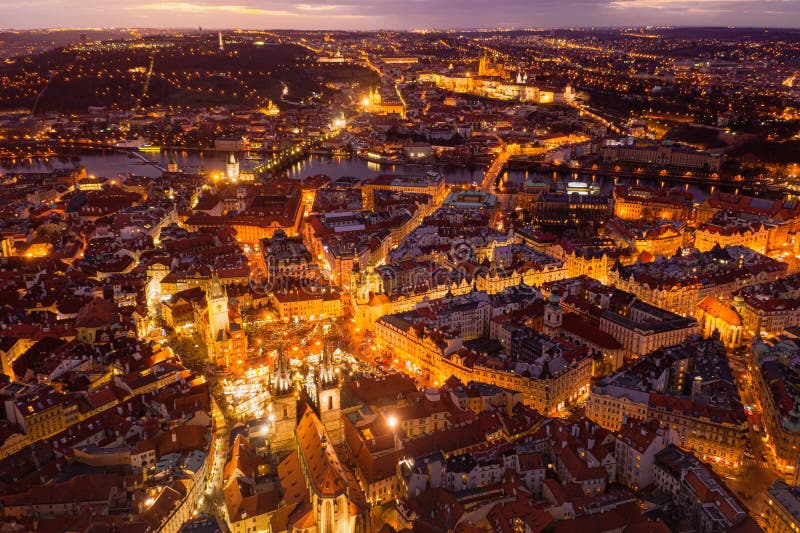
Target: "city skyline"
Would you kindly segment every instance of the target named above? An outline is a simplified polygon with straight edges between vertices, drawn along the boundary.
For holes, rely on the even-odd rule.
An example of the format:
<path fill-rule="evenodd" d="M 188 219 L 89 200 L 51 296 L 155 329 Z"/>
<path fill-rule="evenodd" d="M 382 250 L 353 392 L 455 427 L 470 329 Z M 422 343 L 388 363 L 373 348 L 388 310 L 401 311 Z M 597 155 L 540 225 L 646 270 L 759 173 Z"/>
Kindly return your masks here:
<path fill-rule="evenodd" d="M 767 1 L 759 19 L 750 1 L 614 0 L 610 2 L 500 0 L 489 8 L 475 2 L 342 3 L 186 0 L 118 4 L 35 0 L 33 9 L 0 0 L 0 10 L 41 25 L 121 21 L 127 28 L 0 31 L 0 525 L 3 533 L 547 533 L 676 532 L 787 533 L 800 531 L 800 30 L 719 27 L 729 18 L 794 21 L 798 2 Z M 378 31 L 230 30 L 230 26 L 417 26 L 485 26 L 483 30 Z M 641 26 L 654 18 L 717 24 L 705 27 Z M 572 29 L 496 29 L 508 21 L 520 26 L 570 23 Z M 576 28 L 577 23 L 612 21 L 620 27 Z"/>
<path fill-rule="evenodd" d="M 211 29 L 234 28 L 252 29 L 343 30 L 473 28 L 676 26 L 724 26 L 790 28 L 800 28 L 800 5 L 786 0 L 703 0 L 692 2 L 680 0 L 571 0 L 565 3 L 548 0 L 525 2 L 518 0 L 502 0 L 489 8 L 473 0 L 436 2 L 418 0 L 411 6 L 381 0 L 366 3 L 355 0 L 345 0 L 333 3 L 316 0 L 298 3 L 286 1 L 230 0 L 219 2 L 184 0 L 127 4 L 102 0 L 98 2 L 55 0 L 38 0 L 31 2 L 10 1 L 0 4 L 0 17 L 4 27 L 13 29 L 111 27 L 183 28 L 201 26 Z"/>

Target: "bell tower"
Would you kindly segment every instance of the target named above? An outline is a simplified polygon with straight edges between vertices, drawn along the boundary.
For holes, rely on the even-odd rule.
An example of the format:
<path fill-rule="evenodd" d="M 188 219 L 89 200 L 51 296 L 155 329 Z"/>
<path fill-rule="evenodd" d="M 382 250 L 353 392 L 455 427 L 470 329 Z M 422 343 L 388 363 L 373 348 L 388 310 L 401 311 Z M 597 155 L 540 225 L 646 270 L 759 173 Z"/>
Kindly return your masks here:
<path fill-rule="evenodd" d="M 553 294 L 549 297 L 545 307 L 545 311 L 543 327 L 543 333 L 551 337 L 555 335 L 562 326 L 563 318 L 563 312 L 560 303 L 560 296 Z"/>

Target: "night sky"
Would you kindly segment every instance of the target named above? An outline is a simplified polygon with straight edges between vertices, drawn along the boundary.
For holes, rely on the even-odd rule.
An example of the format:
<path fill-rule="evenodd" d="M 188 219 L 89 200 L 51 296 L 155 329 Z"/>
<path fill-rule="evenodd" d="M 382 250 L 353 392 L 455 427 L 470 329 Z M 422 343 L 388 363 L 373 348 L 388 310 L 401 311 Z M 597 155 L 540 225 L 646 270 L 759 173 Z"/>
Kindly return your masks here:
<path fill-rule="evenodd" d="M 87 27 L 159 27 L 182 28 L 201 26 L 209 28 L 296 29 L 383 29 L 601 26 L 686 25 L 800 27 L 800 0 L 463 0 L 306 0 L 299 2 L 282 0 L 0 0 L 0 28 Z"/>

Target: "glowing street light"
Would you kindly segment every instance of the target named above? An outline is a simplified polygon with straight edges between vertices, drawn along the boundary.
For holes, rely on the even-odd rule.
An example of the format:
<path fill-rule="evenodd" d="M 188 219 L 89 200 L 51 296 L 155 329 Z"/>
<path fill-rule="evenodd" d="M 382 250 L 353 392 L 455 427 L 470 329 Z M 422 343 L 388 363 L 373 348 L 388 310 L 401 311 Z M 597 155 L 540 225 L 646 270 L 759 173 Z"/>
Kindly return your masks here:
<path fill-rule="evenodd" d="M 398 420 L 395 415 L 390 415 L 387 420 L 387 425 L 388 423 L 389 428 L 394 429 L 398 426 Z"/>

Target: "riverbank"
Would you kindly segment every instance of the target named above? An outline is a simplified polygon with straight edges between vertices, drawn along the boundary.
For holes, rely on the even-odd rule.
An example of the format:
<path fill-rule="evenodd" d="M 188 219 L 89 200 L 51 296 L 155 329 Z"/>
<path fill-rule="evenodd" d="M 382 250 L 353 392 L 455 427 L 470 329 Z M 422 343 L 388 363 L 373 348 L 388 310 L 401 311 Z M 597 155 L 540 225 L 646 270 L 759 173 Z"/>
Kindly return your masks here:
<path fill-rule="evenodd" d="M 103 148 L 61 154 L 48 158 L 31 158 L 10 163 L 0 161 L 0 172 L 50 172 L 54 170 L 84 166 L 89 174 L 104 177 L 114 177 L 121 173 L 157 177 L 161 175 L 160 167 L 165 168 L 173 158 L 180 169 L 212 173 L 225 171 L 227 153 L 205 150 L 166 150 L 141 154 L 150 162 L 145 162 L 125 151 Z M 564 190 L 566 183 L 576 181 L 596 184 L 602 194 L 611 194 L 615 185 L 645 184 L 657 187 L 679 187 L 692 192 L 699 201 L 715 190 L 752 193 L 752 185 L 747 182 L 732 182 L 694 179 L 684 176 L 675 176 L 674 180 L 664 176 L 583 169 L 566 169 L 538 164 L 519 168 L 508 168 L 500 174 L 506 183 L 521 185 L 527 181 L 538 181 L 550 184 L 552 190 Z M 277 174 L 292 179 L 301 179 L 313 175 L 324 174 L 332 178 L 351 177 L 363 180 L 383 174 L 416 175 L 432 170 L 443 174 L 450 185 L 469 185 L 482 183 L 485 173 L 485 168 L 439 164 L 387 165 L 362 160 L 355 156 L 345 157 L 311 154 L 296 157 Z M 245 153 L 238 153 L 239 160 L 243 162 Z"/>

